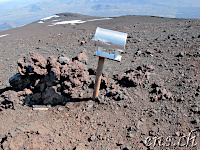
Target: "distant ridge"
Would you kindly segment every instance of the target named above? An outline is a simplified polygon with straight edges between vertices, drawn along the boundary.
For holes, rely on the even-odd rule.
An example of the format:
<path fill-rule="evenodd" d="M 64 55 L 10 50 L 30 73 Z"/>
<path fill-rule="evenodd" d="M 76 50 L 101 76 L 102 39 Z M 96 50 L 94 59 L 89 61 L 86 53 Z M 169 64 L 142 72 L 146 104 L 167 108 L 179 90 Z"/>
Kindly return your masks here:
<path fill-rule="evenodd" d="M 46 17 L 26 25 L 18 27 L 15 28 L 10 30 L 2 31 L 1 32 L 0 37 L 2 34 L 2 36 L 1 40 L 21 38 L 32 37 L 36 37 L 49 34 L 56 34 L 65 33 L 80 32 L 88 30 L 94 30 L 98 27 L 107 28 L 111 28 L 116 25 L 116 26 L 121 27 L 129 25 L 134 26 L 139 24 L 148 23 L 157 23 L 173 21 L 179 21 L 183 19 L 175 19 L 162 17 L 146 16 L 126 15 L 118 17 L 97 17 L 85 15 L 74 13 L 58 13 L 58 14 Z M 15 26 L 12 26 L 12 23 L 8 24 L 6 25 L 10 25 L 10 28 Z"/>
<path fill-rule="evenodd" d="M 11 27 L 7 28 L 1 27 L 2 24 L 8 21 L 14 23 L 16 27 L 22 26 L 52 15 L 64 12 L 71 12 L 78 13 L 86 15 L 104 17 L 117 17 L 125 15 L 153 16 L 157 16 L 171 18 L 196 18 L 196 19 L 200 18 L 200 3 L 198 2 L 196 3 L 190 2 L 190 6 L 188 0 L 181 1 L 181 5 L 179 4 L 180 2 L 171 0 L 167 1 L 147 0 L 139 1 L 141 0 L 45 0 L 26 1 L 24 0 L 9 2 L 8 0 L 3 2 L 0 0 L 0 30 L 10 29 Z"/>
<path fill-rule="evenodd" d="M 0 24 L 0 31 L 7 30 L 11 29 L 16 27 L 14 23 L 10 22 L 6 22 L 2 24 Z"/>

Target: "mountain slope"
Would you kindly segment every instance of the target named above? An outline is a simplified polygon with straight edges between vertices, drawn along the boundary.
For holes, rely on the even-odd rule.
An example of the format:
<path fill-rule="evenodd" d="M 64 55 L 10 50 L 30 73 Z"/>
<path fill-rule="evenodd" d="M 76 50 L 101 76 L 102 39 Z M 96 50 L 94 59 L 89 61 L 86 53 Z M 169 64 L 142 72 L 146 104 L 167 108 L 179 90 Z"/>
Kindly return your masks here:
<path fill-rule="evenodd" d="M 0 132 L 0 149 L 60 149 L 73 150 L 116 149 L 120 150 L 159 149 L 188 149 L 195 150 L 200 149 L 200 111 L 200 58 L 200 35 L 199 31 L 200 20 L 190 19 L 175 19 L 145 16 L 125 16 L 113 18 L 94 17 L 68 13 L 63 13 L 42 19 L 22 27 L 0 32 Z M 128 33 L 125 49 L 121 54 L 122 58 L 121 63 L 106 59 L 104 64 L 102 81 L 98 99 L 91 100 L 99 57 L 93 56 L 98 47 L 91 41 L 97 27 Z"/>

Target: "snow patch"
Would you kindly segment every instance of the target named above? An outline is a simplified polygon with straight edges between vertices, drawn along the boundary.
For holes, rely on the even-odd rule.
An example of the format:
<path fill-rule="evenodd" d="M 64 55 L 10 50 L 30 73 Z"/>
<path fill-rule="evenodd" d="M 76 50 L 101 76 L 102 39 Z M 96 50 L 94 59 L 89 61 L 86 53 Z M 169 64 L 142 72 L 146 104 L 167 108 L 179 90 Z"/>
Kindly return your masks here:
<path fill-rule="evenodd" d="M 3 37 L 10 35 L 11 34 L 7 34 L 3 35 L 0 35 L 0 38 Z"/>
<path fill-rule="evenodd" d="M 88 21 L 94 21 L 105 20 L 114 19 L 112 18 L 103 18 L 99 19 L 87 20 Z"/>
<path fill-rule="evenodd" d="M 24 25 L 19 26 L 17 27 L 22 27 L 26 25 L 25 23 Z"/>
<path fill-rule="evenodd" d="M 43 21 L 39 21 L 38 23 L 45 23 Z"/>
<path fill-rule="evenodd" d="M 70 21 L 64 21 L 53 23 L 53 25 L 59 25 L 68 24 L 73 25 L 81 23 L 84 23 L 88 21 L 76 20 L 72 20 Z"/>
<path fill-rule="evenodd" d="M 99 19 L 95 19 L 83 21 L 81 20 L 74 20 L 66 21 L 56 22 L 51 25 L 48 26 L 61 25 L 65 24 L 74 25 L 87 22 L 92 21 L 106 20 L 112 19 L 114 18 L 101 18 Z M 55 21 L 57 20 L 52 20 Z"/>
<path fill-rule="evenodd" d="M 55 15 L 51 16 L 41 19 L 41 21 L 45 21 L 50 19 L 53 18 L 58 18 L 60 16 L 58 15 Z"/>

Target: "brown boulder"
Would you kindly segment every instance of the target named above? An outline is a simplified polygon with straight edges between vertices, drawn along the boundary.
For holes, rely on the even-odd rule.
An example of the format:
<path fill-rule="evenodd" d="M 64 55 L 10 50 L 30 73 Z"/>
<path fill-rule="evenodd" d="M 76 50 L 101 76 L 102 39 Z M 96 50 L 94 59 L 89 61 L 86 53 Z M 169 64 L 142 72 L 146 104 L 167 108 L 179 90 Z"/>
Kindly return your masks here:
<path fill-rule="evenodd" d="M 47 67 L 49 71 L 51 68 L 58 68 L 62 65 L 57 61 L 57 59 L 51 56 L 47 58 Z"/>
<path fill-rule="evenodd" d="M 75 60 L 69 64 L 65 64 L 67 65 L 62 66 L 61 71 L 61 76 L 62 80 L 69 80 L 71 77 L 71 79 L 73 78 L 77 78 L 81 81 L 86 81 L 88 79 L 88 75 L 89 75 L 88 71 L 85 70 L 85 65 L 83 63 L 76 60 Z"/>
<path fill-rule="evenodd" d="M 79 54 L 78 55 L 78 61 L 83 62 L 81 63 L 87 64 L 88 59 L 87 55 L 87 51 L 85 49 Z"/>
<path fill-rule="evenodd" d="M 19 98 L 17 92 L 16 92 L 12 90 L 8 90 L 10 91 L 6 91 L 0 96 L 3 97 L 4 101 L 11 102 L 13 105 L 14 107 L 14 103 L 15 104 L 19 103 Z"/>
<path fill-rule="evenodd" d="M 46 67 L 47 63 L 44 57 L 38 54 L 33 52 L 29 52 L 29 54 L 27 54 L 27 56 L 22 59 L 18 60 L 18 70 L 21 75 L 33 75 L 31 74 L 43 75 L 47 74 L 47 70 Z"/>

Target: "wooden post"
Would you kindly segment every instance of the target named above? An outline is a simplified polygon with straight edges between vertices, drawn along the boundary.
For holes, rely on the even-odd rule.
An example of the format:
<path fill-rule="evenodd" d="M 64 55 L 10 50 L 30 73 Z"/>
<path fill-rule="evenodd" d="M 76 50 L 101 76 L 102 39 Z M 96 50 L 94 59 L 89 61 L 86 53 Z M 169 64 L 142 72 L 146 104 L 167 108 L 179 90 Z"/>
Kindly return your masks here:
<path fill-rule="evenodd" d="M 104 63 L 105 58 L 103 57 L 99 57 L 98 65 L 97 70 L 96 78 L 94 88 L 93 96 L 93 100 L 94 100 L 98 97 L 100 86 L 102 74 Z"/>

